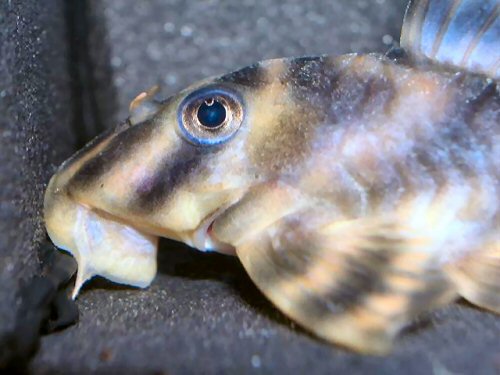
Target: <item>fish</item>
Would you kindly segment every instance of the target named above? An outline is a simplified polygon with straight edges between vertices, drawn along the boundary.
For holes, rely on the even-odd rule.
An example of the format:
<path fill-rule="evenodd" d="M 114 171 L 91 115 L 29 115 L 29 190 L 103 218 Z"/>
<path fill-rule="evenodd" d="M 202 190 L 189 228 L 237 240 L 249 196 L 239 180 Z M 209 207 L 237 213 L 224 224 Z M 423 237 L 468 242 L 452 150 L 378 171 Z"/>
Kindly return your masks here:
<path fill-rule="evenodd" d="M 280 311 L 320 339 L 363 354 L 383 355 L 390 352 L 402 330 L 422 315 L 462 298 L 483 309 L 500 314 L 500 224 L 499 193 L 500 149 L 500 2 L 496 0 L 414 0 L 408 4 L 399 45 L 385 54 L 324 55 L 265 60 L 232 72 L 198 82 L 164 100 L 155 100 L 155 89 L 141 93 L 130 105 L 130 117 L 114 128 L 97 137 L 60 166 L 47 185 L 44 200 L 44 217 L 48 235 L 57 247 L 72 254 L 78 265 L 73 298 L 87 280 L 97 275 L 118 283 L 146 289 L 157 274 L 157 249 L 160 236 L 182 242 L 203 252 L 214 251 L 237 256 L 253 282 Z"/>

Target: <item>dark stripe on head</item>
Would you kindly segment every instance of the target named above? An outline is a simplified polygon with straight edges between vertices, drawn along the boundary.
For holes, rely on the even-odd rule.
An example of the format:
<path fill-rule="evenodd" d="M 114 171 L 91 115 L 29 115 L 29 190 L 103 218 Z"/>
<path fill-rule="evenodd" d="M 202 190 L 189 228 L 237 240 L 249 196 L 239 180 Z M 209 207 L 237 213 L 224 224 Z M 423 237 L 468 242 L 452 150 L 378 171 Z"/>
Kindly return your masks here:
<path fill-rule="evenodd" d="M 198 172 L 200 166 L 206 155 L 216 148 L 197 147 L 186 142 L 182 142 L 177 150 L 172 154 L 167 155 L 165 159 L 160 161 L 156 170 L 151 177 L 143 181 L 141 185 L 137 188 L 135 196 L 130 203 L 130 208 L 135 211 L 140 212 L 148 212 L 153 211 L 163 206 L 177 189 L 181 185 L 189 180 L 191 176 Z"/>
<path fill-rule="evenodd" d="M 331 106 L 332 93 L 338 87 L 339 71 L 328 57 L 302 57 L 290 60 L 288 70 L 280 77 L 281 83 L 289 88 L 296 101 L 296 105 L 311 105 L 320 110 L 323 110 Z"/>
<path fill-rule="evenodd" d="M 378 67 L 373 66 L 374 73 L 367 70 L 372 68 L 369 66 L 366 69 L 358 67 L 347 67 L 340 77 L 338 84 L 338 88 L 332 92 L 332 99 L 329 117 L 332 123 L 348 120 L 353 120 L 381 113 L 386 115 L 390 115 L 391 105 L 396 97 L 396 90 L 391 72 L 390 61 L 381 59 L 374 60 L 365 62 L 368 65 L 379 65 Z"/>
<path fill-rule="evenodd" d="M 393 80 L 390 74 L 390 69 L 384 69 L 391 61 L 372 58 L 366 64 L 379 64 L 379 74 L 368 71 L 360 70 L 359 67 L 354 67 L 352 62 L 341 68 L 335 63 L 335 59 L 324 57 L 297 58 L 290 62 L 289 69 L 282 79 L 283 84 L 288 84 L 297 105 L 311 106 L 316 109 L 318 118 L 330 124 L 336 124 L 346 120 L 350 120 L 381 111 L 387 113 L 395 96 L 395 89 Z M 365 57 L 352 59 L 359 63 Z"/>
<path fill-rule="evenodd" d="M 231 83 L 240 85 L 252 88 L 260 88 L 265 86 L 270 83 L 269 78 L 267 74 L 267 70 L 263 67 L 261 63 L 256 63 L 221 77 L 215 82 L 220 83 Z"/>
<path fill-rule="evenodd" d="M 114 128 L 110 128 L 105 130 L 105 131 L 94 138 L 80 149 L 67 160 L 62 164 L 58 171 L 59 172 L 66 170 L 72 166 L 80 161 L 85 155 L 93 150 L 99 146 L 102 142 L 106 140 L 110 137 L 114 135 L 113 133 L 118 133 L 123 130 L 131 126 L 129 121 L 127 120 Z"/>
<path fill-rule="evenodd" d="M 138 147 L 145 143 L 151 136 L 155 125 L 153 121 L 148 121 L 141 124 L 127 128 L 116 135 L 104 149 L 104 150 L 86 162 L 75 174 L 68 183 L 69 189 L 77 189 L 90 187 L 97 183 L 104 174 L 112 169 L 114 165 L 125 159 L 129 158 L 131 153 Z"/>
<path fill-rule="evenodd" d="M 329 59 L 323 56 L 313 56 L 309 57 L 303 57 L 292 59 L 289 62 L 288 69 L 282 78 L 282 84 L 291 84 L 299 88 L 309 88 L 311 85 L 316 86 L 323 84 L 322 80 L 325 76 L 325 68 L 328 66 L 324 63 Z"/>

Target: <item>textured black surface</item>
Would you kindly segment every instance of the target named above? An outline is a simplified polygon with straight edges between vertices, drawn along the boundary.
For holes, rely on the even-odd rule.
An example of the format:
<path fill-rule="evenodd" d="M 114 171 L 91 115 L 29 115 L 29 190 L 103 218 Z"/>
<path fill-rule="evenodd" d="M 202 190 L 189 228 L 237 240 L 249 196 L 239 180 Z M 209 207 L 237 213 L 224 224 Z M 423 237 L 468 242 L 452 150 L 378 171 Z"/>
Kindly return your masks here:
<path fill-rule="evenodd" d="M 69 128 L 71 105 L 67 71 L 65 24 L 63 1 L 50 0 L 42 3 L 37 1 L 0 1 L 0 244 L 0 365 L 9 357 L 29 348 L 32 342 L 27 336 L 36 334 L 36 327 L 30 331 L 29 322 L 22 323 L 18 320 L 26 303 L 20 292 L 29 279 L 41 270 L 36 249 L 45 235 L 41 215 L 41 202 L 44 186 L 57 163 L 72 149 L 73 139 Z M 17 340 L 16 331 L 21 325 L 28 332 L 21 340 Z"/>
<path fill-rule="evenodd" d="M 403 338 L 393 354 L 386 358 L 360 356 L 323 343 L 300 330 L 273 308 L 255 288 L 235 258 L 195 253 L 188 249 L 173 249 L 166 242 L 160 255 L 160 274 L 151 288 L 145 291 L 116 287 L 101 281 L 93 283 L 80 297 L 80 323 L 63 331 L 46 337 L 33 366 L 41 373 L 51 373 L 56 369 L 67 371 L 124 370 L 128 373 L 274 373 L 425 374 L 447 374 L 444 370 L 459 374 L 494 374 L 498 372 L 500 347 L 498 341 L 500 325 L 496 316 L 482 312 L 465 304 L 458 304 L 431 315 L 429 319 L 418 322 Z"/>
<path fill-rule="evenodd" d="M 1 28 L 0 91 L 0 175 L 2 190 L 0 218 L 0 333 L 11 328 L 16 316 L 16 292 L 19 280 L 40 270 L 34 249 L 43 236 L 40 213 L 43 186 L 52 172 L 54 164 L 70 154 L 75 140 L 82 142 L 98 129 L 113 126 L 127 115 L 128 104 L 137 93 L 157 83 L 163 84 L 163 97 L 202 77 L 222 73 L 263 58 L 328 53 L 382 51 L 399 35 L 405 0 L 251 1 L 136 1 L 88 0 L 88 6 L 80 2 L 64 14 L 63 0 L 25 1 L 22 6 L 6 0 L 0 3 Z M 197 253 L 165 241 L 159 256 L 160 272 L 150 289 L 141 290 L 115 286 L 101 280 L 94 281 L 84 288 L 78 300 L 80 319 L 78 324 L 60 332 L 43 337 L 41 346 L 30 367 L 34 373 L 124 372 L 129 373 L 297 373 L 465 374 L 494 374 L 500 372 L 500 322 L 498 317 L 459 302 L 418 322 L 404 334 L 394 353 L 386 359 L 360 356 L 321 342 L 296 327 L 269 304 L 249 280 L 236 258 Z M 69 85 L 69 74 L 80 80 Z"/>

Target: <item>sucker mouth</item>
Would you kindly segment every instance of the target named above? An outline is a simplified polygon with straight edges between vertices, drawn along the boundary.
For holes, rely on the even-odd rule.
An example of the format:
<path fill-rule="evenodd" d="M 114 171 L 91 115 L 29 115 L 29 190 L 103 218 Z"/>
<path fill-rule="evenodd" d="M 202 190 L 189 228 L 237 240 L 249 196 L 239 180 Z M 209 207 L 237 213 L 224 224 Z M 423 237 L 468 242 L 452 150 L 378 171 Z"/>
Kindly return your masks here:
<path fill-rule="evenodd" d="M 212 230 L 214 222 L 221 216 L 230 205 L 224 206 L 216 210 L 203 219 L 197 229 L 191 232 L 167 233 L 164 231 L 151 230 L 151 228 L 143 227 L 139 225 L 130 223 L 127 221 L 106 211 L 91 209 L 82 205 L 85 208 L 104 218 L 115 222 L 152 236 L 168 238 L 176 241 L 180 241 L 202 252 L 217 252 L 229 255 L 236 255 L 235 249 L 232 245 L 219 241 Z"/>

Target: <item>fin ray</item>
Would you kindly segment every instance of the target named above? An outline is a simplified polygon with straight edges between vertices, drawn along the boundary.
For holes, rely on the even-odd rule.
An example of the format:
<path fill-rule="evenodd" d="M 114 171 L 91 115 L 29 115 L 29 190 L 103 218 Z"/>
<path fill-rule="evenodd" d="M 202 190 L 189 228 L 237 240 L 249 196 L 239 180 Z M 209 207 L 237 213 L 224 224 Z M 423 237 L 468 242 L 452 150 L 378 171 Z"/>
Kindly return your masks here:
<path fill-rule="evenodd" d="M 500 2 L 496 0 L 411 0 L 406 14 L 401 37 L 401 46 L 408 51 L 412 57 L 418 61 L 430 60 L 440 64 L 479 73 L 486 74 L 494 78 L 500 78 L 499 70 L 494 66 L 500 57 Z"/>

